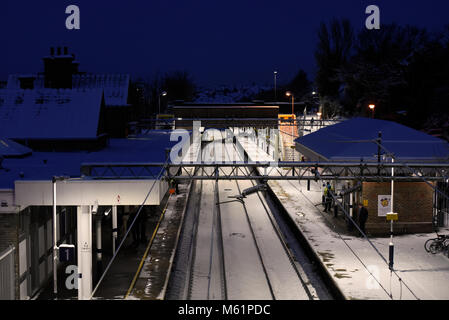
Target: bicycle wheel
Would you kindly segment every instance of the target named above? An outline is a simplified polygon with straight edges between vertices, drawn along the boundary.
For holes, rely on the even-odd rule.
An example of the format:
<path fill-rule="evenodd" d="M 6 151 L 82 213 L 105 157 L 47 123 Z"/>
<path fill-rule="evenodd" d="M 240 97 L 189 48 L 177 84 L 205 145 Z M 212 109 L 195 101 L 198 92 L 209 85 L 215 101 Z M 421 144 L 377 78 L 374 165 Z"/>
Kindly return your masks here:
<path fill-rule="evenodd" d="M 440 242 L 434 242 L 430 245 L 429 249 L 432 254 L 435 254 L 441 251 L 442 246 Z"/>
<path fill-rule="evenodd" d="M 424 245 L 424 247 L 426 251 L 426 252 L 430 252 L 430 245 L 433 244 L 431 243 L 437 239 L 430 239 L 426 241 Z"/>

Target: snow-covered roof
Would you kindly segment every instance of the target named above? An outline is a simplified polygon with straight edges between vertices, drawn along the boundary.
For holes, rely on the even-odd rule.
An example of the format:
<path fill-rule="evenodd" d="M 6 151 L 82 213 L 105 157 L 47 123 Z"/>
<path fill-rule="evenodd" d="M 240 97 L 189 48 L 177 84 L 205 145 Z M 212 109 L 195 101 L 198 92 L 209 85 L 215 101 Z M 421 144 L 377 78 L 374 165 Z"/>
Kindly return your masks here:
<path fill-rule="evenodd" d="M 35 152 L 30 156 L 20 159 L 5 159 L 3 162 L 4 169 L 0 169 L 0 189 L 10 189 L 14 188 L 14 181 L 23 180 L 29 181 L 44 180 L 50 180 L 54 176 L 60 176 L 81 177 L 81 164 L 86 163 L 149 163 L 154 162 L 161 163 L 165 162 L 166 158 L 165 149 L 173 147 L 178 141 L 170 141 L 170 131 L 164 130 L 152 131 L 144 137 L 137 139 L 110 139 L 108 145 L 101 150 L 93 152 L 82 151 L 76 152 Z M 156 167 L 152 170 L 152 174 L 157 175 L 160 169 Z"/>
<path fill-rule="evenodd" d="M 104 91 L 105 103 L 106 107 L 124 106 L 128 106 L 128 92 L 130 80 L 130 75 L 126 74 L 77 74 L 72 76 L 72 89 L 103 89 Z M 14 74 L 9 76 L 7 86 L 7 88 L 15 90 L 20 89 L 20 83 L 19 79 L 25 76 L 21 74 Z M 37 75 L 26 75 L 26 77 L 35 77 L 34 86 L 35 89 L 45 89 L 45 78 L 43 74 Z"/>
<path fill-rule="evenodd" d="M 382 145 L 395 155 L 396 159 L 411 161 L 449 161 L 449 143 L 445 141 L 394 122 L 382 120 L 378 120 L 366 118 L 354 118 L 335 125 L 327 127 L 308 135 L 302 137 L 295 140 L 298 150 L 302 152 L 312 159 L 316 158 L 321 160 L 342 161 L 358 161 L 362 158 L 365 160 L 373 160 L 377 159 L 378 148 L 376 143 L 370 141 L 378 139 L 378 133 L 382 132 Z"/>
<path fill-rule="evenodd" d="M 126 74 L 82 74 L 78 75 L 74 75 L 72 78 L 72 88 L 89 89 L 102 88 L 104 91 L 105 99 L 105 103 L 107 107 L 114 106 L 128 106 L 128 92 L 130 80 L 130 76 Z"/>
<path fill-rule="evenodd" d="M 26 147 L 11 140 L 4 138 L 0 138 L 0 156 L 5 158 L 14 157 L 23 157 L 31 154 L 32 150 Z"/>
<path fill-rule="evenodd" d="M 0 136 L 12 139 L 90 139 L 98 137 L 98 130 L 103 93 L 102 90 L 76 90 L 54 89 L 16 90 L 7 90 L 0 90 Z"/>

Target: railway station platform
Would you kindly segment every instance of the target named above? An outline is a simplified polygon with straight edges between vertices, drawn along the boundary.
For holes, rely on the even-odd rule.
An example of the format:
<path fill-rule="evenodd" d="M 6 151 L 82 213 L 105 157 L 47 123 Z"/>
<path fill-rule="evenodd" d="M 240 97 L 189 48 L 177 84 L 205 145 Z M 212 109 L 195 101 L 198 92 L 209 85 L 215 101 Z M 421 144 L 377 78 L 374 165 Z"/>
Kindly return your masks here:
<path fill-rule="evenodd" d="M 449 286 L 447 286 L 449 277 L 449 258 L 441 253 L 434 255 L 425 251 L 424 244 L 428 239 L 436 238 L 435 233 L 395 236 L 393 242 L 395 246 L 394 265 L 395 274 L 390 271 L 388 264 L 389 244 L 391 238 L 368 238 L 378 251 L 364 238 L 349 234 L 342 226 L 341 222 L 331 214 L 323 212 L 322 199 L 322 182 L 312 182 L 308 192 L 307 181 L 269 181 L 268 184 L 296 226 L 304 237 L 316 256 L 316 260 L 321 264 L 345 299 L 356 300 L 449 300 Z M 265 152 L 258 147 L 255 142 L 248 139 L 243 144 L 250 160 L 266 158 L 260 154 Z"/>

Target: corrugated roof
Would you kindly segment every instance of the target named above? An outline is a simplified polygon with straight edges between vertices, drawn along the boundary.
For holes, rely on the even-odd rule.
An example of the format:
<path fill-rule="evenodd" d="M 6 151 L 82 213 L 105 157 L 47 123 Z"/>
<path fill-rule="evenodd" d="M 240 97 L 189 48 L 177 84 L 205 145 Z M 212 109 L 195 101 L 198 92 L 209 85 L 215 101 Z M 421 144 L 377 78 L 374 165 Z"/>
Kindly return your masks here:
<path fill-rule="evenodd" d="M 73 75 L 72 80 L 72 88 L 89 89 L 102 88 L 104 91 L 105 101 L 106 107 L 113 106 L 128 106 L 128 93 L 130 80 L 130 76 L 126 74 L 82 74 L 80 75 Z"/>
<path fill-rule="evenodd" d="M 76 90 L 54 89 L 16 90 L 10 90 L 0 90 L 0 136 L 12 139 L 91 139 L 97 137 L 102 98 L 103 95 L 102 90 Z"/>
<path fill-rule="evenodd" d="M 295 140 L 298 149 L 311 150 L 318 156 L 324 159 L 335 161 L 358 161 L 362 158 L 366 160 L 371 159 L 376 159 L 378 150 L 377 145 L 369 140 L 378 139 L 378 133 L 382 131 L 382 144 L 387 149 L 394 154 L 396 158 L 409 161 L 449 161 L 449 143 L 445 141 L 397 123 L 389 121 L 364 118 L 354 118 L 335 125 L 324 128 L 318 131 Z"/>

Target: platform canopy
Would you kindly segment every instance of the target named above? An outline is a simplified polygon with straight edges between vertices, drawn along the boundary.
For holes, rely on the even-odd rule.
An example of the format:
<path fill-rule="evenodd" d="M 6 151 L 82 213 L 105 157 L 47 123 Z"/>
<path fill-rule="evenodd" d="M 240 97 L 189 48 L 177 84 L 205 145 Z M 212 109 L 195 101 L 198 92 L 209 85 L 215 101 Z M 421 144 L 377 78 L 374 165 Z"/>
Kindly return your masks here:
<path fill-rule="evenodd" d="M 364 118 L 355 118 L 324 128 L 313 133 L 296 139 L 296 149 L 312 161 L 355 161 L 359 162 L 362 158 L 365 161 L 372 161 L 377 159 L 378 149 L 378 145 L 373 141 L 377 139 L 380 131 L 382 134 L 382 145 L 389 151 L 394 154 L 396 159 L 408 162 L 445 162 L 449 161 L 449 143 L 443 140 L 394 122 L 389 121 Z"/>

